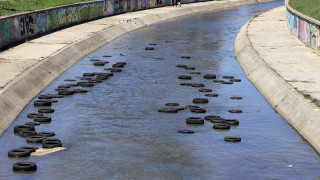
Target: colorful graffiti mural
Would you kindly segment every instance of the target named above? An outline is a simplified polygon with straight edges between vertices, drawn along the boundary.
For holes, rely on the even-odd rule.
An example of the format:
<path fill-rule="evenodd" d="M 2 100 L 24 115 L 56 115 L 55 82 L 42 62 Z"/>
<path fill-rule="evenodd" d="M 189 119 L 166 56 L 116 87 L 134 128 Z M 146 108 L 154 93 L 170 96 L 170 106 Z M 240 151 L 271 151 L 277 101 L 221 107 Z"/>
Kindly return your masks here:
<path fill-rule="evenodd" d="M 287 8 L 286 16 L 287 26 L 290 31 L 294 34 L 305 44 L 309 47 L 313 49 L 318 53 L 320 53 L 320 42 L 319 38 L 320 34 L 319 25 L 306 20 L 304 18 L 300 17 L 292 12 L 288 9 Z"/>
<path fill-rule="evenodd" d="M 15 15 L 3 18 L 0 18 L 0 48 L 16 42 L 25 40 L 31 37 L 42 34 L 42 33 L 65 27 L 79 23 L 95 19 L 101 17 L 113 15 L 130 11 L 143 10 L 143 9 L 157 7 L 167 5 L 171 5 L 171 0 L 102 0 L 92 2 L 75 4 L 68 6 L 64 6 L 42 10 L 24 14 Z M 318 38 L 319 31 L 312 30 L 312 36 L 316 33 Z M 199 0 L 186 0 L 189 2 L 196 2 Z M 312 44 L 319 39 L 310 41 Z"/>

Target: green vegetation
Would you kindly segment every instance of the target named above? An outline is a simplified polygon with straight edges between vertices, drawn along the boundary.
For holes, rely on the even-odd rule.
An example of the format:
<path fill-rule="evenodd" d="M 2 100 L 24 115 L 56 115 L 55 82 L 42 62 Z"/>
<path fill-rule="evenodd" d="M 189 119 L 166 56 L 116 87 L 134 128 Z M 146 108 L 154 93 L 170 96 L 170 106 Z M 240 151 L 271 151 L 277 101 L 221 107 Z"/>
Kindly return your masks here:
<path fill-rule="evenodd" d="M 318 0 L 290 0 L 289 3 L 290 6 L 294 9 L 302 13 L 303 14 L 318 20 L 320 20 L 320 11 L 319 13 L 320 5 L 320 1 Z"/>
<path fill-rule="evenodd" d="M 52 7 L 63 5 L 89 1 L 90 0 L 0 0 L 0 16 L 10 15 L 19 13 L 24 12 L 42 9 Z"/>

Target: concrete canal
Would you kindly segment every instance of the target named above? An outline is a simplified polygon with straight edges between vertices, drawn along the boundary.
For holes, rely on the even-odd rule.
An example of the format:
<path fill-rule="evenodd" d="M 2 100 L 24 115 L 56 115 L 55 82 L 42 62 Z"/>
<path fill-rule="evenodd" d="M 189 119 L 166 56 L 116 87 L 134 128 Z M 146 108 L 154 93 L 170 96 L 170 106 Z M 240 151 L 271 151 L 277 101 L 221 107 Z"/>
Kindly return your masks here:
<path fill-rule="evenodd" d="M 126 62 L 126 66 L 122 68 L 122 72 L 116 72 L 100 83 L 95 83 L 94 87 L 72 87 L 68 89 L 87 89 L 88 93 L 78 93 L 60 98 L 51 106 L 56 112 L 44 116 L 50 116 L 52 121 L 35 127 L 36 133 L 50 131 L 55 133 L 55 137 L 61 140 L 64 150 L 44 155 L 16 158 L 8 157 L 8 151 L 23 146 L 30 146 L 25 139 L 14 134 L 14 127 L 32 121 L 26 114 L 38 112 L 38 108 L 34 106 L 35 98 L 24 110 L 0 139 L 0 179 L 316 179 L 320 171 L 319 166 L 320 160 L 318 155 L 288 123 L 277 114 L 262 96 L 246 78 L 234 56 L 233 43 L 237 33 L 243 24 L 260 11 L 283 5 L 283 0 L 267 3 L 248 5 L 222 12 L 200 14 L 176 19 L 147 27 L 130 33 L 117 39 L 83 58 L 46 88 L 41 94 L 56 93 L 55 88 L 68 83 L 65 79 L 73 79 L 80 81 L 84 73 L 103 72 L 111 72 L 103 69 L 117 62 Z M 196 125 L 186 124 L 186 117 L 204 117 L 210 115 L 216 115 L 226 119 L 236 119 L 240 122 L 238 126 L 233 126 L 228 130 L 213 130 L 213 123 L 205 119 L 204 124 Z M 206 109 L 206 113 L 192 113 L 188 107 L 175 113 L 163 113 L 157 111 L 170 102 L 179 103 L 179 107 L 190 105 L 197 105 Z M 29 161 L 37 163 L 37 170 L 29 173 L 12 171 L 13 164 L 20 161 Z M 225 76 L 233 76 L 242 82 L 225 83 L 216 82 L 212 79 L 203 79 L 204 74 L 213 74 L 217 76 L 216 80 L 230 81 Z M 236 143 L 223 141 L 225 136 L 239 136 L 242 140 Z M 92 58 L 110 62 L 104 66 L 93 66 Z M 207 98 L 210 102 L 201 104 L 193 104 L 193 98 Z M 205 87 L 182 86 L 181 83 L 193 83 L 204 84 Z M 182 80 L 177 78 L 182 75 L 191 76 L 192 80 Z M 193 130 L 193 134 L 177 133 L 183 129 Z M 233 109 L 240 109 L 243 113 L 229 113 Z M 189 68 L 177 68 L 178 64 L 186 64 Z M 212 90 L 212 92 L 198 92 L 203 88 Z M 205 96 L 206 93 L 219 94 L 215 97 Z M 240 100 L 231 99 L 230 96 L 242 96 Z M 144 47 L 152 47 L 155 49 L 147 51 Z M 181 56 L 190 56 L 190 58 L 181 58 Z M 41 144 L 32 145 L 41 148 Z"/>

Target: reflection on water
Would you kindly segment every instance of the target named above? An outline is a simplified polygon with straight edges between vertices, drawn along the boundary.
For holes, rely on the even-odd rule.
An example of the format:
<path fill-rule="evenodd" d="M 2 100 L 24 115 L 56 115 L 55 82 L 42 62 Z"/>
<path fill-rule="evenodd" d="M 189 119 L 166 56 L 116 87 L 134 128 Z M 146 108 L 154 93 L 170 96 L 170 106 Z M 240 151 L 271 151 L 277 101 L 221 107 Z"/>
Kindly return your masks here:
<path fill-rule="evenodd" d="M 234 56 L 233 43 L 239 28 L 256 12 L 283 5 L 283 0 L 269 3 L 250 5 L 224 12 L 199 14 L 154 25 L 132 32 L 110 43 L 85 57 L 51 84 L 42 94 L 52 93 L 57 86 L 64 84 L 66 78 L 80 78 L 84 72 L 105 72 L 102 67 L 94 67 L 89 59 L 94 58 L 111 61 L 107 66 L 119 61 L 126 61 L 127 65 L 122 72 L 91 88 L 87 88 L 90 93 L 78 94 L 60 99 L 52 106 L 55 110 L 50 124 L 41 125 L 36 127 L 37 132 L 46 131 L 54 131 L 66 150 L 39 157 L 32 156 L 26 159 L 37 163 L 39 169 L 34 174 L 13 174 L 11 165 L 19 160 L 7 158 L 7 150 L 26 145 L 25 140 L 13 135 L 13 126 L 29 121 L 25 114 L 36 112 L 33 103 L 29 104 L 0 140 L 0 155 L 1 159 L 0 170 L 1 179 L 311 179 L 315 179 L 319 172 L 319 157 L 315 152 L 268 104 L 246 78 Z M 218 93 L 219 97 L 209 97 L 209 103 L 200 106 L 206 108 L 207 114 L 194 114 L 189 111 L 181 111 L 175 114 L 158 113 L 158 109 L 168 102 L 177 102 L 182 106 L 193 104 L 191 99 L 205 96 L 197 88 L 178 85 L 184 81 L 178 79 L 178 75 L 187 75 L 189 71 L 175 67 L 177 63 L 195 67 L 202 75 L 192 75 L 192 82 L 206 84 L 205 88 L 213 89 L 213 93 Z M 185 118 L 191 116 L 204 116 L 212 114 L 219 115 L 225 118 L 232 118 L 240 120 L 240 125 L 227 131 L 214 131 L 211 123 L 206 120 L 204 125 L 196 126 L 186 125 Z M 216 73 L 219 80 L 225 75 L 231 75 L 243 80 L 232 85 L 226 85 L 201 78 L 207 73 Z M 240 136 L 244 141 L 238 143 L 227 143 L 223 140 L 226 135 Z M 176 132 L 181 129 L 193 129 L 195 134 L 180 134 Z M 150 43 L 156 43 L 154 52 L 143 50 Z M 228 113 L 228 109 L 242 109 L 244 113 L 238 114 Z M 229 96 L 243 96 L 243 100 L 231 100 Z M 179 56 L 191 56 L 191 59 L 183 59 Z M 102 56 L 112 55 L 108 58 Z"/>

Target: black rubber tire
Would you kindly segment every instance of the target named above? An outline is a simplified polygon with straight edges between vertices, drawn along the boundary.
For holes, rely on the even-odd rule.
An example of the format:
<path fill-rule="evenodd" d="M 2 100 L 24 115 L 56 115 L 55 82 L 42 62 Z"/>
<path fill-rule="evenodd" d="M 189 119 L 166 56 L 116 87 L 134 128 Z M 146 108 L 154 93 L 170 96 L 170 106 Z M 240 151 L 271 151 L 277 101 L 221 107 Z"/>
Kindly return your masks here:
<path fill-rule="evenodd" d="M 35 102 L 34 100 L 34 106 L 50 106 L 53 104 L 51 102 L 47 101 L 40 100 L 36 100 Z"/>
<path fill-rule="evenodd" d="M 172 113 L 177 113 L 178 111 L 178 109 L 173 107 L 163 107 L 165 108 L 161 108 L 157 111 L 159 112 Z"/>
<path fill-rule="evenodd" d="M 179 64 L 175 66 L 179 68 L 185 68 L 189 66 L 183 64 Z"/>
<path fill-rule="evenodd" d="M 52 97 L 48 95 L 40 95 L 39 94 L 38 99 L 52 99 Z"/>
<path fill-rule="evenodd" d="M 78 85 L 82 87 L 90 87 L 94 86 L 94 83 L 84 82 L 85 81 L 81 81 L 77 83 L 79 84 Z"/>
<path fill-rule="evenodd" d="M 76 79 L 66 79 L 63 81 L 67 81 L 72 82 L 76 81 Z"/>
<path fill-rule="evenodd" d="M 43 140 L 47 138 L 45 136 L 33 135 L 34 136 L 30 136 L 26 138 L 26 142 L 31 143 L 42 143 Z"/>
<path fill-rule="evenodd" d="M 99 79 L 92 79 L 94 80 L 90 80 L 87 82 L 92 83 L 101 83 L 103 81 Z"/>
<path fill-rule="evenodd" d="M 233 79 L 235 77 L 233 76 L 223 76 L 223 78 L 228 79 Z"/>
<path fill-rule="evenodd" d="M 51 94 L 52 98 L 63 98 L 65 96 L 56 94 Z"/>
<path fill-rule="evenodd" d="M 19 134 L 19 136 L 25 138 L 23 137 L 28 137 L 32 135 L 37 135 L 37 132 L 33 131 L 20 131 Z"/>
<path fill-rule="evenodd" d="M 241 82 L 241 79 L 230 79 L 230 82 Z"/>
<path fill-rule="evenodd" d="M 186 67 L 185 70 L 195 70 L 197 68 L 193 67 Z"/>
<path fill-rule="evenodd" d="M 96 59 L 91 59 L 90 61 L 94 62 L 98 62 L 102 60 Z"/>
<path fill-rule="evenodd" d="M 114 72 L 122 72 L 122 70 L 121 69 L 113 68 L 109 71 Z"/>
<path fill-rule="evenodd" d="M 98 61 L 96 62 L 94 62 L 93 65 L 96 66 L 104 66 L 106 64 L 104 62 Z"/>
<path fill-rule="evenodd" d="M 35 131 L 35 130 L 34 126 L 22 125 L 16 125 L 14 128 L 14 133 L 18 133 L 22 131 Z"/>
<path fill-rule="evenodd" d="M 96 78 L 98 80 L 104 80 L 108 79 L 109 76 L 103 75 L 97 75 Z"/>
<path fill-rule="evenodd" d="M 58 95 L 64 95 L 64 96 L 68 95 L 72 95 L 75 93 L 71 90 L 64 90 L 62 91 L 58 91 Z"/>
<path fill-rule="evenodd" d="M 76 93 L 87 93 L 89 91 L 85 89 L 74 89 L 73 92 Z"/>
<path fill-rule="evenodd" d="M 190 76 L 180 75 L 182 76 L 178 76 L 178 79 L 187 80 L 191 80 L 193 78 Z"/>
<path fill-rule="evenodd" d="M 234 99 L 239 100 L 243 98 L 240 96 L 231 96 L 230 99 Z"/>
<path fill-rule="evenodd" d="M 55 133 L 53 132 L 39 132 L 38 135 L 40 136 L 51 137 L 55 136 Z"/>
<path fill-rule="evenodd" d="M 51 148 L 62 147 L 62 146 L 61 142 L 55 141 L 45 141 L 43 142 L 42 143 L 42 147 L 45 148 Z"/>
<path fill-rule="evenodd" d="M 235 136 L 225 136 L 224 139 L 224 141 L 231 142 L 241 142 L 241 137 Z"/>
<path fill-rule="evenodd" d="M 19 149 L 23 149 L 29 151 L 30 153 L 35 152 L 38 148 L 39 147 L 31 146 L 22 146 L 24 147 L 20 147 Z"/>
<path fill-rule="evenodd" d="M 93 73 L 83 73 L 83 76 L 91 76 L 89 77 L 94 76 L 96 75 Z"/>
<path fill-rule="evenodd" d="M 242 113 L 242 110 L 231 109 L 233 110 L 229 110 L 228 112 L 233 113 Z"/>
<path fill-rule="evenodd" d="M 43 116 L 39 117 L 35 117 L 34 120 L 36 122 L 42 123 L 46 123 L 51 122 L 51 117 Z"/>
<path fill-rule="evenodd" d="M 189 72 L 189 74 L 201 74 L 201 72 Z"/>
<path fill-rule="evenodd" d="M 208 93 L 206 94 L 205 95 L 205 96 L 210 97 L 218 97 L 218 94 L 214 93 Z"/>
<path fill-rule="evenodd" d="M 192 83 L 180 83 L 181 86 L 192 86 Z"/>
<path fill-rule="evenodd" d="M 18 162 L 13 165 L 13 170 L 16 171 L 33 171 L 37 170 L 37 165 L 35 163 L 31 162 Z"/>
<path fill-rule="evenodd" d="M 55 91 L 66 91 L 70 89 L 67 88 L 56 88 Z"/>
<path fill-rule="evenodd" d="M 207 111 L 203 108 L 191 108 L 190 111 L 194 113 L 204 113 Z"/>
<path fill-rule="evenodd" d="M 216 74 L 206 74 L 202 77 L 205 79 L 216 79 Z"/>
<path fill-rule="evenodd" d="M 37 126 L 41 124 L 42 123 L 36 122 L 26 122 L 25 125 L 32 126 Z"/>
<path fill-rule="evenodd" d="M 47 99 L 42 101 L 45 101 L 53 103 L 57 103 L 58 101 L 59 100 L 51 99 Z"/>
<path fill-rule="evenodd" d="M 190 59 L 192 57 L 188 56 L 181 56 L 181 58 L 186 59 Z"/>
<path fill-rule="evenodd" d="M 42 108 L 37 110 L 39 111 L 37 112 L 42 113 L 53 113 L 54 111 L 54 109 L 50 108 Z"/>
<path fill-rule="evenodd" d="M 202 103 L 200 104 L 204 103 L 208 103 L 210 101 L 206 98 L 194 98 L 193 101 L 193 103 Z"/>
<path fill-rule="evenodd" d="M 205 85 L 200 83 L 192 83 L 191 86 L 194 87 L 205 87 Z"/>
<path fill-rule="evenodd" d="M 66 86 L 75 87 L 79 85 L 75 83 L 69 83 L 65 85 L 68 85 Z"/>
<path fill-rule="evenodd" d="M 56 138 L 47 138 L 43 140 L 42 143 L 45 142 L 60 142 L 61 144 L 61 140 Z"/>
<path fill-rule="evenodd" d="M 12 149 L 8 151 L 8 157 L 26 157 L 30 156 L 31 152 L 27 150 L 23 149 Z"/>
<path fill-rule="evenodd" d="M 226 130 L 230 129 L 230 125 L 226 124 L 220 124 L 218 123 L 213 125 L 213 129 Z"/>
<path fill-rule="evenodd" d="M 154 43 L 153 43 L 149 43 L 149 45 L 158 45 Z"/>
<path fill-rule="evenodd" d="M 212 92 L 212 89 L 199 89 L 199 92 Z"/>
<path fill-rule="evenodd" d="M 165 106 L 179 106 L 179 103 L 166 103 Z"/>
<path fill-rule="evenodd" d="M 208 115 L 204 117 L 204 119 L 209 121 L 213 119 L 222 118 L 220 116 L 214 115 Z"/>
<path fill-rule="evenodd" d="M 30 113 L 27 115 L 28 118 L 32 118 L 40 116 L 44 116 L 43 115 L 42 113 Z"/>
<path fill-rule="evenodd" d="M 204 124 L 204 119 L 199 117 L 189 117 L 187 118 L 186 119 L 186 123 L 189 124 Z"/>
<path fill-rule="evenodd" d="M 154 50 L 154 48 L 152 47 L 145 47 L 145 50 Z"/>
<path fill-rule="evenodd" d="M 58 88 L 67 88 L 67 89 L 72 87 L 72 86 L 65 84 L 67 85 L 59 85 Z"/>
<path fill-rule="evenodd" d="M 178 133 L 191 134 L 193 134 L 195 132 L 191 130 L 179 130 Z"/>
<path fill-rule="evenodd" d="M 239 121 L 235 119 L 224 119 L 226 120 L 222 123 L 228 124 L 232 126 L 238 126 L 239 125 Z"/>
<path fill-rule="evenodd" d="M 229 124 L 225 122 L 225 119 L 221 118 L 214 118 L 216 119 L 211 119 L 210 122 L 213 123 L 227 124 Z"/>
<path fill-rule="evenodd" d="M 223 80 L 218 80 L 216 79 L 212 82 L 223 83 L 225 81 Z"/>
<path fill-rule="evenodd" d="M 195 105 L 188 105 L 184 107 L 186 108 L 184 109 L 189 110 L 193 108 L 201 108 L 199 106 Z"/>
<path fill-rule="evenodd" d="M 116 64 L 118 63 L 114 64 L 111 66 L 114 68 L 123 68 L 125 66 L 122 64 Z"/>
<path fill-rule="evenodd" d="M 111 57 L 113 56 L 107 55 L 102 56 L 105 57 Z"/>
<path fill-rule="evenodd" d="M 94 78 L 87 76 L 83 77 L 81 77 L 80 80 L 92 80 Z M 78 85 L 79 85 L 79 84 L 78 83 Z"/>
<path fill-rule="evenodd" d="M 229 82 L 226 81 L 222 82 L 222 84 L 233 84 L 233 82 Z"/>

